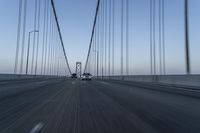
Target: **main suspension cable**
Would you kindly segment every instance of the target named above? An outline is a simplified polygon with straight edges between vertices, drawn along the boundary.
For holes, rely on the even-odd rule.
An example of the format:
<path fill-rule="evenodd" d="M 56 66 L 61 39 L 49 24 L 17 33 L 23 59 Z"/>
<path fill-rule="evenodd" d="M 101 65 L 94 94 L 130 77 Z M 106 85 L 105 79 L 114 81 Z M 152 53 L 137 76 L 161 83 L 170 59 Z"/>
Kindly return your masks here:
<path fill-rule="evenodd" d="M 59 35 L 59 36 L 61 43 L 64 55 L 67 66 L 68 69 L 70 74 L 71 74 L 71 69 L 70 69 L 67 57 L 65 49 L 63 40 L 60 28 L 58 21 L 58 20 L 55 8 L 54 2 L 55 1 L 51 0 L 51 2 L 53 10 L 54 15 L 56 22 L 57 27 Z"/>
<path fill-rule="evenodd" d="M 92 41 L 94 34 L 95 27 L 96 25 L 97 17 L 99 9 L 100 0 L 98 0 L 96 10 L 95 17 L 93 25 L 92 35 L 91 36 L 89 48 L 87 57 L 85 66 L 84 73 L 86 72 L 87 64 L 89 59 L 89 55 L 91 50 Z"/>

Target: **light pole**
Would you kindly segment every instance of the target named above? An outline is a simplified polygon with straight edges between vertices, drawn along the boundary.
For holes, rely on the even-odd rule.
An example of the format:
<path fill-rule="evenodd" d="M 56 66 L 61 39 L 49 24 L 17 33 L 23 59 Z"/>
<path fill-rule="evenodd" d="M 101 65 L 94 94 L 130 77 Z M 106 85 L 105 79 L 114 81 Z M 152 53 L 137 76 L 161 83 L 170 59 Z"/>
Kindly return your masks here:
<path fill-rule="evenodd" d="M 99 74 L 99 73 L 98 69 L 99 71 L 99 51 L 95 50 L 93 51 L 97 53 L 97 78 Z"/>
<path fill-rule="evenodd" d="M 34 30 L 29 32 L 28 43 L 27 56 L 26 69 L 26 76 L 28 74 L 28 70 L 29 58 L 30 44 L 30 39 L 31 33 L 36 32 L 40 32 L 38 30 Z"/>

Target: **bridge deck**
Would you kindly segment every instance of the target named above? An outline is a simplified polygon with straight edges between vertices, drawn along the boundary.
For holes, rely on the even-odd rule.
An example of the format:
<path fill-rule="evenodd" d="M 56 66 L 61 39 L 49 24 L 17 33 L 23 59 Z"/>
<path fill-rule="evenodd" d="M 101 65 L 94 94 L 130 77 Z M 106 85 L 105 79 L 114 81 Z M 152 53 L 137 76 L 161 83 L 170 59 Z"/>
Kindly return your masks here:
<path fill-rule="evenodd" d="M 25 133 L 40 130 L 46 133 L 97 133 L 157 133 L 174 133 L 198 133 L 200 130 L 200 100 L 197 95 L 176 92 L 169 86 L 159 86 L 147 84 L 138 84 L 115 81 L 110 82 L 97 80 L 89 81 L 69 80 L 53 79 L 51 80 L 42 80 L 8 81 L 0 82 L 0 132 L 5 133 Z M 159 91 L 162 88 L 172 90 L 170 91 Z"/>

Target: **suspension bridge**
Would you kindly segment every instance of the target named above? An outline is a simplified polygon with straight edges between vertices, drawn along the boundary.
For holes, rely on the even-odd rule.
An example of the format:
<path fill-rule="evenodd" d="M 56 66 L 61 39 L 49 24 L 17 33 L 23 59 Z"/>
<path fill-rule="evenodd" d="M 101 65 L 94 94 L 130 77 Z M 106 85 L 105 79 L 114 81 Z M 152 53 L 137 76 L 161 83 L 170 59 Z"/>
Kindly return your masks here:
<path fill-rule="evenodd" d="M 93 75 L 93 81 L 83 81 L 79 78 L 75 79 L 70 78 L 73 71 L 69 56 L 66 49 L 70 49 L 70 45 L 64 42 L 65 35 L 62 32 L 61 20 L 57 10 L 60 8 L 56 5 L 57 0 L 18 0 L 18 10 L 16 34 L 16 48 L 13 63 L 12 73 L 0 74 L 0 132 L 3 133 L 71 133 L 170 133 L 200 133 L 200 85 L 198 48 L 197 43 L 198 37 L 194 38 L 193 30 L 198 28 L 192 20 L 198 17 L 192 14 L 196 10 L 191 6 L 197 5 L 198 2 L 187 0 L 178 1 L 156 0 L 97 0 L 93 14 L 91 29 L 89 44 L 83 44 L 85 48 L 89 46 L 87 53 L 85 62 L 77 62 L 78 72 L 89 73 Z M 170 12 L 173 5 L 177 12 Z M 174 19 L 178 19 L 179 23 L 176 23 Z M 84 65 L 83 70 L 80 69 L 82 64 Z M 173 18 L 168 17 L 175 15 Z M 178 37 L 179 41 L 175 41 Z"/>

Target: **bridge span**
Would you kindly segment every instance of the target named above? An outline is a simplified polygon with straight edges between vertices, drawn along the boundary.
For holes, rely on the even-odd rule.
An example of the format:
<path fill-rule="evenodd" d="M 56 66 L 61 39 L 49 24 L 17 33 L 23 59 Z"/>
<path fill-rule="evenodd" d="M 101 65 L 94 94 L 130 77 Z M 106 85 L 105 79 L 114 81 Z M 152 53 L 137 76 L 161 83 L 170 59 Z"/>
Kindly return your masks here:
<path fill-rule="evenodd" d="M 101 0 L 76 0 L 62 0 L 1 0 L 4 1 L 0 5 L 0 15 L 1 19 L 0 24 L 1 33 L 0 38 L 0 133 L 200 133 L 200 68 L 199 55 L 200 43 L 199 34 L 200 28 L 199 24 L 200 0 L 178 0 Z M 82 31 L 88 23 L 84 23 L 86 18 L 87 11 L 91 11 L 92 20 L 89 31 Z M 70 11 L 66 13 L 67 8 L 65 3 L 71 3 L 69 10 L 84 11 L 82 15 L 75 16 L 75 12 Z M 88 75 L 93 76 L 91 81 L 80 80 L 83 75 Z M 84 43 L 81 39 L 89 37 L 88 43 Z M 17 33 L 15 43 L 12 35 L 10 33 Z M 77 27 L 78 31 L 74 37 L 72 35 Z M 76 70 L 71 66 L 75 66 L 76 61 Z M 69 23 L 74 17 L 73 23 Z M 82 65 L 84 65 L 84 69 L 82 72 Z M 15 15 L 18 9 L 18 16 Z M 96 3 L 92 7 L 91 3 Z M 80 36 L 82 32 L 85 36 Z M 9 10 L 12 6 L 13 11 Z M 91 10 L 85 10 L 91 7 Z M 80 24 L 81 28 L 77 25 Z"/>

